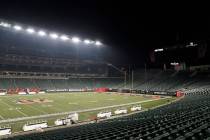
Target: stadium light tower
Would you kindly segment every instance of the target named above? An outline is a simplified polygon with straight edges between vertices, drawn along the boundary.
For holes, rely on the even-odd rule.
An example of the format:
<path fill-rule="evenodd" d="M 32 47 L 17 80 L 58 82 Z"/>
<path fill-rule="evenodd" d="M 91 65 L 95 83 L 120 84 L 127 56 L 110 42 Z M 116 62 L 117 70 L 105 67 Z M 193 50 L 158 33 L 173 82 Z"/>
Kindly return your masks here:
<path fill-rule="evenodd" d="M 61 41 L 59 40 L 66 41 L 66 42 L 73 41 L 71 42 L 77 44 L 81 42 L 82 43 L 89 46 L 90 44 L 92 48 L 93 47 L 100 48 L 101 45 L 104 45 L 101 42 L 96 40 L 96 41 L 88 39 L 82 39 L 76 36 L 71 36 L 60 33 L 51 32 L 46 30 L 42 30 L 41 28 L 36 28 L 33 26 L 29 26 L 22 24 L 11 22 L 11 23 L 0 19 L 0 27 L 14 29 L 12 30 L 19 31 L 21 30 L 28 34 L 33 35 L 31 34 L 42 37 L 47 36 L 52 39 L 54 40 L 58 39 L 56 40 Z M 22 31 L 21 33 L 23 33 Z"/>

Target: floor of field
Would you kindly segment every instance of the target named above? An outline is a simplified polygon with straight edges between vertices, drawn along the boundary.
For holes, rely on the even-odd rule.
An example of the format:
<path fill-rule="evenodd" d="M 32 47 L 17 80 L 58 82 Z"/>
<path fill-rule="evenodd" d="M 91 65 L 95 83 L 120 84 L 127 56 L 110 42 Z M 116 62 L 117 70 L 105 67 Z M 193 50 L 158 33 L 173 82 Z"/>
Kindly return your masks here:
<path fill-rule="evenodd" d="M 47 120 L 49 126 L 53 126 L 56 119 L 62 118 L 68 116 L 61 113 L 66 112 L 70 112 L 74 111 L 76 112 L 81 111 L 79 114 L 79 121 L 86 121 L 90 120 L 96 116 L 99 111 L 108 110 L 113 111 L 119 108 L 119 104 L 128 109 L 135 104 L 141 104 L 143 109 L 147 109 L 168 103 L 176 99 L 177 98 L 159 98 L 140 96 L 135 96 L 123 95 L 107 93 L 86 93 L 52 93 L 48 94 L 28 95 L 20 95 L 4 96 L 0 96 L 0 127 L 8 126 L 12 128 L 12 132 L 18 132 L 22 131 L 22 126 L 29 122 L 36 122 L 42 120 Z M 53 102 L 40 103 L 28 104 L 18 104 L 17 102 L 21 100 L 35 100 L 37 99 L 47 99 Z M 45 117 L 40 117 L 39 115 L 55 114 L 53 113 L 57 113 L 61 115 Z M 30 115 L 31 116 L 39 116 L 35 119 L 31 119 Z M 16 118 L 23 118 L 23 120 L 16 120 Z M 28 119 L 24 119 L 24 118 L 30 117 Z M 103 109 L 107 107 L 109 109 Z M 130 113 L 129 109 L 127 113 Z M 88 110 L 90 111 L 83 111 Z"/>
<path fill-rule="evenodd" d="M 62 112 L 66 112 L 75 111 L 94 108 L 109 106 L 123 104 L 137 102 L 145 100 L 151 100 L 151 98 L 146 98 L 142 96 L 128 96 L 124 95 L 120 96 L 115 94 L 108 94 L 110 93 L 104 94 L 82 93 L 57 93 L 55 94 L 49 94 L 27 95 L 22 95 L 4 96 L 0 97 L 0 107 L 1 109 L 0 114 L 0 118 L 1 120 L 6 119 L 17 118 L 21 117 L 36 116 L 45 114 L 49 114 Z M 18 104 L 18 101 L 23 100 L 35 100 L 37 99 L 45 99 L 53 101 L 51 102 L 42 103 L 24 104 Z"/>

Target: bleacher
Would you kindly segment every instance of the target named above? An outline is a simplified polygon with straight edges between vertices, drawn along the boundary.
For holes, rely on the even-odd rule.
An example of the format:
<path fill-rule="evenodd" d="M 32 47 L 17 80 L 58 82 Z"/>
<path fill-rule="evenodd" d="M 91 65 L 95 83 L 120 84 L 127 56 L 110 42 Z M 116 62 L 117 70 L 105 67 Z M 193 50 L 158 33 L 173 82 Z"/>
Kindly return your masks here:
<path fill-rule="evenodd" d="M 192 73 L 194 72 L 186 71 L 178 71 L 180 72 L 172 71 L 160 71 L 156 70 L 156 74 L 154 73 L 155 71 L 154 70 L 152 71 L 149 70 L 145 72 L 135 72 L 136 75 L 134 81 L 134 89 L 136 89 L 148 91 L 166 91 L 173 92 L 180 89 L 187 88 L 185 89 L 197 88 L 201 86 L 204 87 L 208 87 L 208 86 L 210 83 L 210 81 L 208 77 L 209 73 L 205 74 L 207 73 L 203 74 L 202 72 L 197 72 L 197 74 L 192 76 Z M 127 87 L 131 87 L 130 83 Z"/>
<path fill-rule="evenodd" d="M 163 91 L 174 92 L 181 89 L 186 88 L 184 89 L 189 89 L 208 86 L 210 83 L 208 76 L 209 74 L 203 74 L 202 72 L 198 72 L 192 76 L 192 72 L 182 71 L 178 71 L 180 72 L 175 71 L 149 70 L 145 71 L 141 70 L 137 70 L 134 75 L 133 88 L 144 91 Z M 98 77 L 89 77 L 62 78 L 55 79 L 47 77 L 46 79 L 38 77 L 39 78 L 0 78 L 0 89 L 17 88 L 28 88 L 37 87 L 44 90 L 49 89 L 47 90 L 66 89 L 81 89 L 88 88 L 90 89 L 102 87 L 113 88 L 124 88 L 124 78 L 122 77 L 115 78 L 111 77 L 98 78 Z M 127 76 L 127 82 L 126 88 L 132 88 L 131 80 L 129 81 Z"/>
<path fill-rule="evenodd" d="M 79 78 L 61 79 L 35 79 L 17 78 L 19 79 L 13 78 L 0 78 L 0 89 L 20 88 L 30 88 L 37 87 L 44 90 L 50 90 L 69 89 L 82 89 L 87 88 L 92 89 L 101 87 L 114 88 L 118 88 L 122 87 L 124 81 L 120 78 Z"/>

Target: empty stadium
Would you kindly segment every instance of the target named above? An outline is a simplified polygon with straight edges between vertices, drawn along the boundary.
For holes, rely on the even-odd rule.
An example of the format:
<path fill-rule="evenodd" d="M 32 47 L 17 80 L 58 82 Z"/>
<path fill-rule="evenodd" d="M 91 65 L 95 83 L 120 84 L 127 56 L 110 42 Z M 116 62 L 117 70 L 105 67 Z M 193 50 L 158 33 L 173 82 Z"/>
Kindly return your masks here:
<path fill-rule="evenodd" d="M 19 140 L 29 139 L 34 140 L 113 140 L 206 140 L 210 138 L 210 64 L 207 35 L 199 36 L 193 33 L 189 34 L 183 31 L 172 31 L 171 35 L 163 24 L 161 30 L 154 28 L 155 32 L 151 31 L 153 27 L 149 26 L 152 22 L 142 24 L 147 30 L 143 30 L 136 40 L 129 32 L 134 29 L 139 34 L 138 28 L 132 27 L 121 29 L 121 27 L 130 25 L 130 14 L 126 22 L 121 22 L 126 16 L 119 15 L 115 17 L 106 10 L 104 19 L 100 12 L 91 8 L 78 9 L 85 15 L 88 11 L 93 17 L 86 18 L 79 13 L 75 18 L 73 9 L 72 13 L 64 14 L 60 17 L 63 21 L 52 23 L 50 19 L 43 19 L 51 16 L 51 14 L 43 16 L 39 15 L 36 23 L 32 17 L 28 22 L 26 18 L 13 18 L 7 15 L 0 19 L 0 139 Z M 89 27 L 94 30 L 100 26 L 100 32 L 89 32 Z M 87 25 L 93 23 L 87 19 L 94 19 L 95 25 Z M 55 19 L 59 19 L 58 15 L 52 15 Z M 147 36 L 154 33 L 154 37 Z M 65 26 L 59 28 L 59 24 Z M 77 17 L 81 18 L 78 23 Z M 27 12 L 27 8 L 22 11 Z M 106 31 L 109 27 L 111 31 Z"/>

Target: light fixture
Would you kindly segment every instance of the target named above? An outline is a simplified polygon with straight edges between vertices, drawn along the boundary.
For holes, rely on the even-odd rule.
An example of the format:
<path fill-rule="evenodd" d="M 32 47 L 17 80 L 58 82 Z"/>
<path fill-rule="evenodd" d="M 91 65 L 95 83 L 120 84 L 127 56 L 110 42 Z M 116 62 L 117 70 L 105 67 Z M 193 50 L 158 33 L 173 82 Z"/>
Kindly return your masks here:
<path fill-rule="evenodd" d="M 51 33 L 50 36 L 52 39 L 57 39 L 58 37 L 59 36 L 55 33 Z"/>
<path fill-rule="evenodd" d="M 199 44 L 193 43 L 195 42 L 191 42 L 187 45 L 185 46 L 188 47 L 194 47 L 198 45 Z"/>
<path fill-rule="evenodd" d="M 14 25 L 13 29 L 14 28 L 16 30 L 22 30 L 22 27 L 18 25 Z"/>
<path fill-rule="evenodd" d="M 99 41 L 97 41 L 94 43 L 98 46 L 102 45 L 103 44 Z"/>
<path fill-rule="evenodd" d="M 80 41 L 81 40 L 77 37 L 73 37 L 72 40 L 74 43 L 79 43 Z"/>
<path fill-rule="evenodd" d="M 26 31 L 31 34 L 32 34 L 36 31 L 32 28 L 28 28 Z"/>
<path fill-rule="evenodd" d="M 21 30 L 29 34 L 34 34 L 41 37 L 46 36 L 48 36 L 53 39 L 58 39 L 64 41 L 70 40 L 71 42 L 76 44 L 80 42 L 83 44 L 95 46 L 97 47 L 103 45 L 100 41 L 95 41 L 87 39 L 87 38 L 83 40 L 84 39 L 82 39 L 77 36 L 69 37 L 68 35 L 62 34 L 64 35 L 60 34 L 59 34 L 55 32 L 49 32 L 45 30 L 34 28 L 32 27 L 34 26 L 28 26 L 28 28 L 23 24 L 24 25 L 17 23 L 12 23 L 12 25 L 9 21 L 9 23 L 3 20 L 0 20 L 0 27 L 9 28 L 13 29 L 17 31 L 20 31 Z M 190 43 L 191 46 L 195 45 L 194 43 Z M 23 33 L 22 31 L 21 33 Z"/>
<path fill-rule="evenodd" d="M 174 66 L 176 66 L 180 64 L 177 62 L 171 62 L 173 63 L 169 63 Z"/>
<path fill-rule="evenodd" d="M 0 26 L 7 27 L 5 28 L 11 27 L 11 24 L 5 22 L 1 22 L 0 25 Z"/>
<path fill-rule="evenodd" d="M 40 36 L 46 36 L 46 32 L 45 32 L 41 30 L 38 32 L 39 37 Z"/>
<path fill-rule="evenodd" d="M 91 41 L 87 39 L 85 40 L 84 41 L 85 44 L 90 44 L 91 42 Z"/>
<path fill-rule="evenodd" d="M 157 52 L 161 52 L 165 49 L 162 48 L 160 49 L 156 49 L 153 51 Z"/>
<path fill-rule="evenodd" d="M 63 35 L 59 37 L 61 38 L 60 39 L 64 41 L 69 40 L 68 36 L 64 35 Z"/>

